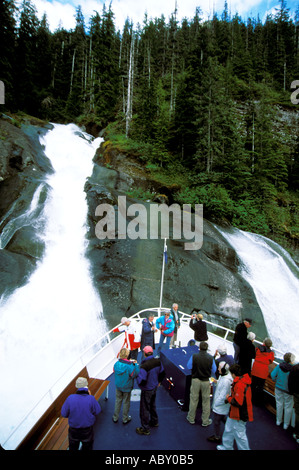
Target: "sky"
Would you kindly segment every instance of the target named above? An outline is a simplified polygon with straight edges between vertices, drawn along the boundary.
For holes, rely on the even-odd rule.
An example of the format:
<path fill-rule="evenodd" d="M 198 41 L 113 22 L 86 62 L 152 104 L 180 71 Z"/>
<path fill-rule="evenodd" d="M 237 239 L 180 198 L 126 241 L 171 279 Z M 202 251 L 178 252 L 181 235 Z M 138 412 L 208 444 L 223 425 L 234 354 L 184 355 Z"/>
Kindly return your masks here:
<path fill-rule="evenodd" d="M 142 25 L 146 12 L 149 18 L 160 18 L 163 13 L 167 21 L 175 9 L 175 5 L 177 2 L 177 19 L 180 21 L 184 18 L 192 19 L 195 15 L 196 7 L 200 7 L 202 11 L 202 18 L 207 19 L 212 16 L 214 11 L 220 14 L 223 12 L 225 0 L 112 0 L 112 10 L 115 15 L 115 22 L 116 28 L 122 31 L 125 21 L 128 17 L 136 26 L 138 22 Z M 93 16 L 95 11 L 101 14 L 104 2 L 108 8 L 111 0 L 31 0 L 37 10 L 37 16 L 41 19 L 44 13 L 46 13 L 51 31 L 55 31 L 60 25 L 68 30 L 73 29 L 75 25 L 75 20 L 76 8 L 80 5 L 84 16 L 86 26 L 88 26 L 90 17 Z M 227 0 L 229 9 L 232 15 L 237 12 L 244 21 L 249 17 L 257 18 L 258 14 L 262 22 L 268 13 L 273 12 L 280 4 L 280 0 Z M 287 0 L 287 6 L 290 10 L 290 14 L 294 13 L 299 4 L 299 0 Z"/>

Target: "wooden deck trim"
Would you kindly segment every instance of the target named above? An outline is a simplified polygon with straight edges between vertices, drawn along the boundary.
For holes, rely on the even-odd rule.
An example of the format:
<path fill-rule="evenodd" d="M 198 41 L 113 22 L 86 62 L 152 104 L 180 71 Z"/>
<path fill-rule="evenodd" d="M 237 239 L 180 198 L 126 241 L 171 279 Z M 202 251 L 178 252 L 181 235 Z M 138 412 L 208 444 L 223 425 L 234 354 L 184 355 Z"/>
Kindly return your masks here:
<path fill-rule="evenodd" d="M 31 430 L 19 445 L 16 450 L 66 450 L 68 447 L 68 419 L 61 417 L 61 408 L 66 399 L 70 394 L 75 393 L 76 388 L 75 384 L 78 377 L 85 377 L 88 379 L 90 392 L 96 399 L 98 401 L 109 385 L 109 381 L 98 379 L 90 378 L 86 368 L 83 368 L 79 374 L 74 378 L 37 422 Z"/>

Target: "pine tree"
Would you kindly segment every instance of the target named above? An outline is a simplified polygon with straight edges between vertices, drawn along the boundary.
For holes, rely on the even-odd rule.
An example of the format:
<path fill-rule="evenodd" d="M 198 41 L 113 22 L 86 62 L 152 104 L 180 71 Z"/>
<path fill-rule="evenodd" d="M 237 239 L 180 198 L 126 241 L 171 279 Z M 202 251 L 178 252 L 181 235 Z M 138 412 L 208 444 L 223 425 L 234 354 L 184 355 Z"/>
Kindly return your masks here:
<path fill-rule="evenodd" d="M 154 139 L 154 124 L 157 114 L 157 62 L 157 47 L 155 33 L 156 35 L 156 26 L 152 20 L 149 23 L 146 15 L 144 21 L 144 26 L 140 34 L 138 48 L 138 56 L 136 62 L 136 74 L 138 81 L 138 86 L 135 87 L 134 114 L 134 120 L 131 127 L 131 136 L 143 142 L 152 142 Z"/>
<path fill-rule="evenodd" d="M 275 116 L 271 106 L 267 102 L 267 97 L 263 96 L 255 106 L 255 162 L 253 172 L 253 179 L 254 185 L 253 190 L 256 197 L 261 199 L 262 203 L 265 204 L 271 200 L 276 196 L 278 190 L 282 190 L 286 188 L 287 178 L 288 173 L 286 160 L 288 156 L 288 150 L 282 144 L 277 133 L 273 131 L 273 123 L 275 120 Z"/>
<path fill-rule="evenodd" d="M 23 0 L 21 7 L 20 24 L 18 31 L 16 50 L 16 63 L 15 86 L 17 101 L 17 106 L 21 109 L 33 114 L 38 114 L 38 110 L 40 105 L 39 101 L 38 92 L 36 60 L 37 38 L 37 32 L 39 24 L 36 14 L 36 10 L 30 0 Z"/>
<path fill-rule="evenodd" d="M 93 107 L 92 111 L 97 115 L 99 124 L 103 126 L 107 125 L 108 121 L 116 115 L 117 111 L 117 107 L 120 89 L 120 78 L 119 59 L 120 39 L 115 29 L 114 20 L 114 14 L 110 6 L 108 11 L 104 4 L 101 17 L 97 14 L 92 18 L 91 29 L 91 34 L 92 44 L 91 48 L 92 66 L 92 81 Z"/>
<path fill-rule="evenodd" d="M 36 78 L 38 86 L 38 93 L 40 106 L 39 113 L 44 117 L 49 116 L 50 109 L 54 106 L 54 102 L 51 91 L 52 67 L 51 35 L 46 15 L 44 14 L 37 31 L 36 42 Z"/>
<path fill-rule="evenodd" d="M 65 112 L 66 102 L 69 95 L 70 88 L 71 70 L 73 52 L 71 38 L 71 33 L 60 27 L 60 28 L 56 30 L 52 37 L 51 45 L 52 53 L 52 58 L 51 91 L 54 102 L 51 112 L 52 120 L 60 122 L 61 121 L 65 121 Z"/>
<path fill-rule="evenodd" d="M 72 41 L 72 61 L 68 97 L 66 105 L 66 113 L 69 119 L 74 119 L 75 116 L 79 116 L 85 109 L 86 93 L 86 68 L 87 40 L 85 30 L 85 26 L 84 17 L 80 6 L 78 6 L 76 12 L 76 27 L 71 37 Z"/>
<path fill-rule="evenodd" d="M 14 59 L 15 55 L 15 36 L 16 32 L 15 13 L 16 8 L 14 0 L 3 0 L 0 5 L 0 16 L 1 20 L 0 37 L 1 48 L 0 63 L 0 80 L 3 81 L 5 88 L 5 107 L 12 110 L 15 104 L 14 87 L 14 75 L 15 63 Z"/>

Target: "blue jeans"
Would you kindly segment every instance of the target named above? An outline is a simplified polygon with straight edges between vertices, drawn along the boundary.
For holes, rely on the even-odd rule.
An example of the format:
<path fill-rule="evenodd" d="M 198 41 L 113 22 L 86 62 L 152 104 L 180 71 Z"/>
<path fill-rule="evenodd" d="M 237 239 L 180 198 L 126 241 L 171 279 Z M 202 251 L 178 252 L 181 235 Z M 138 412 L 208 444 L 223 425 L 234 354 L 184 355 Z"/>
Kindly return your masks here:
<path fill-rule="evenodd" d="M 166 338 L 166 348 L 169 349 L 170 345 L 171 337 L 169 336 L 164 336 L 161 332 L 160 339 L 157 351 L 157 355 L 160 355 L 160 353 L 163 348 L 164 342 Z"/>

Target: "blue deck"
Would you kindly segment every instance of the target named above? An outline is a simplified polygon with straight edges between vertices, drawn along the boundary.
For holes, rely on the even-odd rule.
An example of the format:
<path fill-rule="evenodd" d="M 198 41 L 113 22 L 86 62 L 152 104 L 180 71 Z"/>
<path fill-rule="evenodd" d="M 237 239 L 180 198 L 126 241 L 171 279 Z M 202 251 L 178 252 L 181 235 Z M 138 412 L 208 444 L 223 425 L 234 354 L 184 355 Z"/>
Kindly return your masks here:
<path fill-rule="evenodd" d="M 107 379 L 110 380 L 108 400 L 100 399 L 102 411 L 97 420 L 95 427 L 95 437 L 94 450 L 127 451 L 133 450 L 152 451 L 177 451 L 216 450 L 216 444 L 207 441 L 208 437 L 214 434 L 213 424 L 207 427 L 201 427 L 201 410 L 199 406 L 196 425 L 192 425 L 186 420 L 187 412 L 182 410 L 164 386 L 160 386 L 157 392 L 157 410 L 159 418 L 159 427 L 152 428 L 150 436 L 138 435 L 135 430 L 140 426 L 139 411 L 138 388 L 136 381 L 130 408 L 131 422 L 125 425 L 122 422 L 121 415 L 117 424 L 112 421 L 115 399 L 114 374 Z M 247 424 L 247 433 L 251 450 L 298 450 L 299 446 L 292 436 L 293 428 L 284 431 L 282 427 L 276 426 L 275 415 L 265 408 L 254 407 L 254 421 Z"/>

